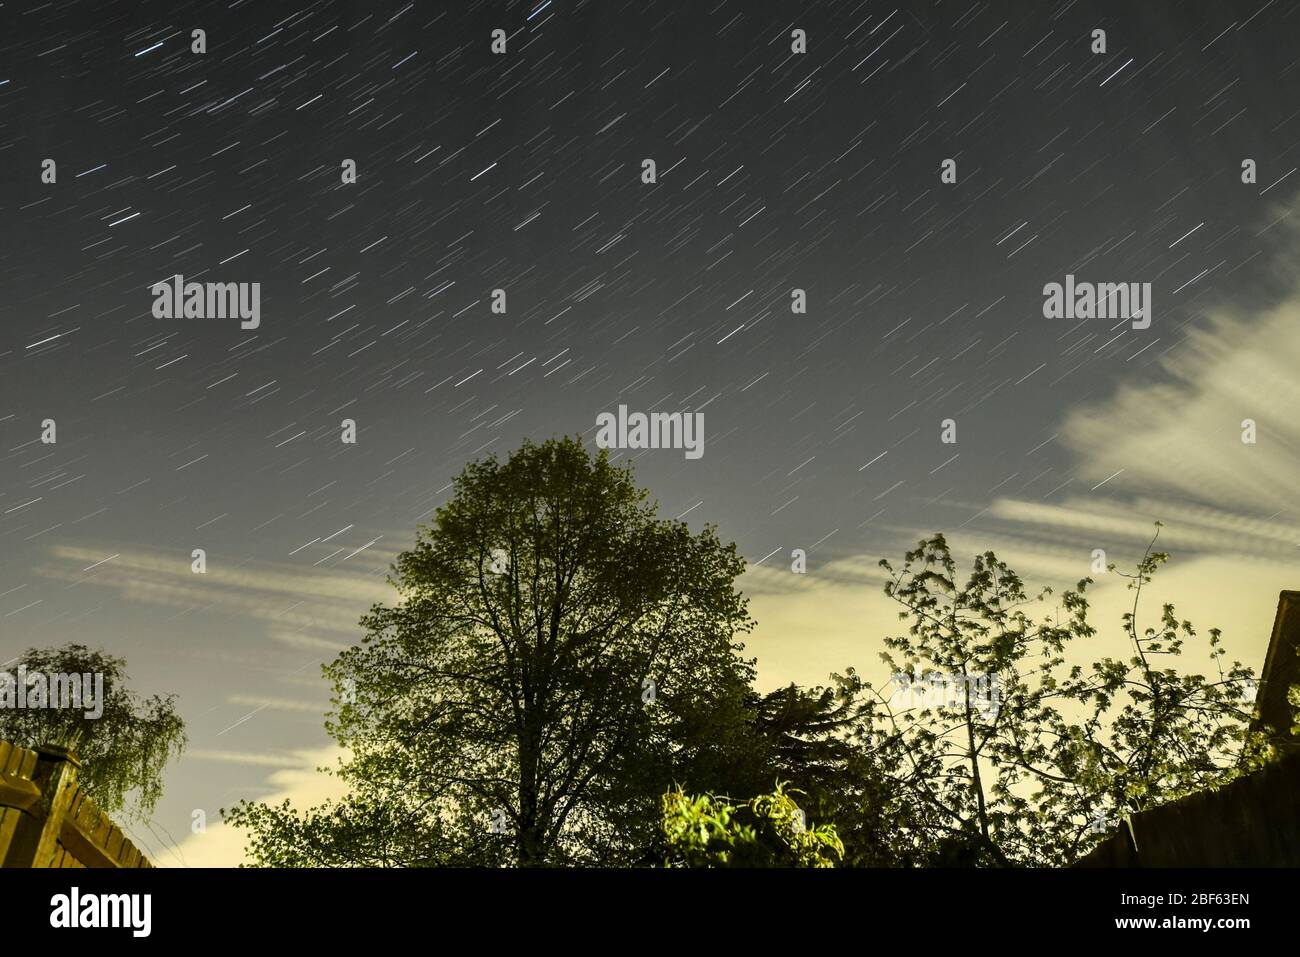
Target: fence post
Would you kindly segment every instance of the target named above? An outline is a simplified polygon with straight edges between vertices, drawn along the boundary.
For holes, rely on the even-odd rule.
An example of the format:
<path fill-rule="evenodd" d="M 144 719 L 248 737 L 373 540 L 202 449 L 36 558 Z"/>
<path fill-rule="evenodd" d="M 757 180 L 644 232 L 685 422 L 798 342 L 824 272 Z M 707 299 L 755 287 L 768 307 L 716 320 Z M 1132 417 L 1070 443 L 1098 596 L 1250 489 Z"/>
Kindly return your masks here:
<path fill-rule="evenodd" d="M 49 867 L 53 861 L 66 812 L 77 789 L 77 770 L 81 765 L 73 752 L 57 745 L 44 745 L 36 749 L 39 760 L 31 778 L 41 792 L 39 798 L 23 815 L 13 833 L 8 850 L 0 866 L 14 868 Z"/>

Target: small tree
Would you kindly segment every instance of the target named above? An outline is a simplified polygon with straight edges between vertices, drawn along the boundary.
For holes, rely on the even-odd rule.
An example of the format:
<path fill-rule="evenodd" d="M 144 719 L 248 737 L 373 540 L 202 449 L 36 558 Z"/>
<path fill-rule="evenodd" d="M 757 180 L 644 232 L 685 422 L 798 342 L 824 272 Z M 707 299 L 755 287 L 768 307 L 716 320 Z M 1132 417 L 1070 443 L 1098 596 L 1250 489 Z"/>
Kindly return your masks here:
<path fill-rule="evenodd" d="M 1270 753 L 1263 734 L 1249 731 L 1250 708 L 1246 701 L 1250 669 L 1235 661 L 1226 669 L 1219 629 L 1210 630 L 1205 648 L 1218 673 L 1215 679 L 1156 665 L 1157 656 L 1177 657 L 1197 633 L 1166 604 L 1157 626 L 1138 630 L 1138 600 L 1167 554 L 1152 551 L 1155 537 L 1129 581 L 1135 604 L 1122 618 L 1135 652 L 1128 660 L 1101 658 L 1087 667 L 1067 664 L 1067 647 L 1096 633 L 1088 621 L 1087 578 L 1061 596 L 1055 617 L 1034 621 L 1027 610 L 1051 591 L 1028 595 L 1019 577 L 990 551 L 977 556 L 964 583 L 943 535 L 935 535 L 908 553 L 900 571 L 881 561 L 890 576 L 885 593 L 905 607 L 899 617 L 912 623 L 906 635 L 886 639 L 885 661 L 906 686 L 939 689 L 937 697 L 899 707 L 895 695 L 881 695 L 866 714 L 860 736 L 880 767 L 894 768 L 893 783 L 912 807 L 905 827 L 920 859 L 936 864 L 1055 865 L 1069 863 L 1125 816 L 1229 780 L 1265 761 Z"/>
<path fill-rule="evenodd" d="M 74 751 L 81 763 L 78 780 L 105 813 L 121 813 L 129 820 L 147 820 L 163 793 L 162 773 L 169 760 L 180 755 L 186 745 L 184 723 L 175 706 L 176 695 L 154 695 L 143 699 L 127 687 L 126 660 L 79 644 L 69 644 L 59 648 L 43 650 L 31 649 L 18 659 L 16 668 L 43 680 L 55 675 L 83 677 L 93 682 L 102 679 L 102 701 L 97 703 L 98 716 L 88 716 L 84 699 L 81 707 L 0 708 L 0 737 L 30 749 L 53 743 Z"/>

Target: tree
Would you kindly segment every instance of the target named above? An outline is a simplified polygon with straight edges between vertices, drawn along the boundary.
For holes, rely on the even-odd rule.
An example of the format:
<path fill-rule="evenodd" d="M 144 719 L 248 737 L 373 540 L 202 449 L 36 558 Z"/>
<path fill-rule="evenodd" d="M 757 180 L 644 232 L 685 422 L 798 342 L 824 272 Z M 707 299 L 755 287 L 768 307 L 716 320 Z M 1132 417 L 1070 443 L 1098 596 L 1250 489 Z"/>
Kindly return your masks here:
<path fill-rule="evenodd" d="M 662 798 L 662 826 L 668 848 L 667 866 L 702 867 L 801 867 L 830 868 L 844 855 L 844 848 L 834 826 L 829 824 L 810 826 L 803 811 L 791 797 L 798 789 L 787 789 L 779 780 L 773 793 L 758 795 L 739 806 L 728 798 L 711 795 L 691 796 L 678 787 L 668 792 Z"/>
<path fill-rule="evenodd" d="M 761 773 L 792 784 L 791 790 L 801 794 L 800 805 L 812 819 L 834 823 L 837 836 L 841 841 L 840 867 L 894 866 L 908 862 L 909 846 L 902 825 L 909 812 L 908 802 L 875 757 L 858 739 L 863 723 L 870 715 L 870 700 L 863 682 L 851 667 L 842 675 L 831 675 L 831 686 L 803 688 L 793 684 L 758 697 L 754 703 L 757 738 L 753 754 Z M 735 780 L 732 793 L 757 794 L 747 781 Z"/>
<path fill-rule="evenodd" d="M 302 839 L 317 845 L 315 863 L 426 865 L 438 863 L 595 864 L 649 863 L 661 850 L 658 798 L 676 779 L 711 788 L 744 757 L 752 735 L 746 704 L 754 672 L 736 637 L 751 627 L 745 600 L 733 586 L 745 562 L 709 528 L 694 534 L 683 522 L 662 520 L 626 468 L 612 465 L 605 451 L 591 457 L 578 439 L 526 443 L 503 463 L 493 457 L 469 464 L 455 481 L 453 495 L 396 561 L 390 579 L 402 599 L 395 606 L 376 605 L 362 621 L 368 634 L 325 669 L 337 692 L 327 730 L 350 753 L 338 772 L 353 787 L 350 801 L 306 812 L 242 803 L 227 819 L 254 832 L 253 854 L 260 863 L 303 861 Z"/>
<path fill-rule="evenodd" d="M 53 649 L 30 649 L 18 659 L 15 671 L 39 687 L 57 675 L 61 684 L 70 678 L 86 679 L 76 685 L 81 699 L 76 707 L 54 706 L 61 703 L 48 698 L 42 707 L 0 708 L 0 737 L 29 749 L 56 743 L 74 752 L 82 764 L 77 779 L 105 813 L 121 813 L 129 820 L 146 821 L 163 793 L 162 774 L 167 763 L 182 752 L 186 743 L 183 720 L 175 708 L 176 695 L 155 695 L 142 699 L 127 687 L 126 660 L 76 643 Z M 93 688 L 102 688 L 102 699 L 92 703 L 89 699 L 100 695 Z"/>
<path fill-rule="evenodd" d="M 359 782 L 356 790 L 338 802 L 301 813 L 287 800 L 275 806 L 245 802 L 226 815 L 228 821 L 250 832 L 249 855 L 259 866 L 281 868 L 324 867 L 398 867 L 507 865 L 510 861 L 505 843 L 465 813 L 451 825 L 423 813 L 417 804 L 395 800 L 378 788 Z"/>
<path fill-rule="evenodd" d="M 1135 653 L 1127 660 L 1103 658 L 1086 667 L 1067 664 L 1067 647 L 1096 633 L 1088 621 L 1087 578 L 1061 596 L 1055 616 L 1034 622 L 1027 609 L 1050 594 L 1049 588 L 1030 598 L 1017 575 L 991 551 L 978 556 L 964 584 L 943 535 L 935 535 L 908 553 L 900 571 L 881 561 L 890 576 L 885 592 L 904 607 L 899 617 L 912 622 L 908 634 L 887 639 L 883 658 L 911 693 L 919 686 L 930 699 L 898 707 L 882 694 L 865 712 L 859 738 L 879 767 L 894 768 L 890 779 L 912 809 L 904 825 L 919 861 L 952 865 L 1059 865 L 1071 862 L 1125 816 L 1228 781 L 1269 759 L 1265 735 L 1249 730 L 1250 708 L 1245 699 L 1252 670 L 1235 661 L 1226 671 L 1219 629 L 1210 630 L 1205 648 L 1218 673 L 1217 679 L 1156 666 L 1156 655 L 1178 656 L 1197 633 L 1165 604 L 1157 626 L 1138 630 L 1139 598 L 1167 554 L 1152 551 L 1155 537 L 1129 581 L 1135 603 L 1122 619 Z"/>

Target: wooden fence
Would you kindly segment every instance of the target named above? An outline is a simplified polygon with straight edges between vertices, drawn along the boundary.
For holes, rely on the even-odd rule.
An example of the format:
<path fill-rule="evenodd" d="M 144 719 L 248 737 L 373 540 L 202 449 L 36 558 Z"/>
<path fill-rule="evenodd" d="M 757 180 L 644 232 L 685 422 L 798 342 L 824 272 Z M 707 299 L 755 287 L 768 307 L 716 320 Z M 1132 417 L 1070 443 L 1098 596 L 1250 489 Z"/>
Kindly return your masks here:
<path fill-rule="evenodd" d="M 1176 801 L 1135 815 L 1073 866 L 1082 867 L 1300 867 L 1300 754 L 1293 754 L 1215 790 L 1202 791 Z"/>
<path fill-rule="evenodd" d="M 73 753 L 55 746 L 46 746 L 34 751 L 0 740 L 0 865 L 7 868 L 152 867 L 151 863 L 97 806 L 76 782 L 80 764 Z"/>

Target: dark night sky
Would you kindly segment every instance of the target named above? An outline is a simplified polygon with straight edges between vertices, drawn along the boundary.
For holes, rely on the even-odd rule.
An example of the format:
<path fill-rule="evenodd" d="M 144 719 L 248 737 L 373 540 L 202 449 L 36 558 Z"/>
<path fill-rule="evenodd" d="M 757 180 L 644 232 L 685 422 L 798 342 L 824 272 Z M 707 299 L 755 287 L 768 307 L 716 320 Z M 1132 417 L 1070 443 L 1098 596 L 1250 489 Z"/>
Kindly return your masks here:
<path fill-rule="evenodd" d="M 361 636 L 355 619 L 383 594 L 382 574 L 469 459 L 556 434 L 593 433 L 598 412 L 705 409 L 705 454 L 696 462 L 668 450 L 631 453 L 665 515 L 712 523 L 752 561 L 787 567 L 789 548 L 809 548 L 809 575 L 872 589 L 870 564 L 933 529 L 1004 543 L 1087 574 L 1090 547 L 1134 548 L 1154 517 L 1182 516 L 1186 554 L 1295 566 L 1296 336 L 1294 241 L 1300 148 L 1300 8 L 1289 2 L 1189 3 L 602 2 L 6 3 L 0 12 L 0 570 L 0 661 L 33 646 L 80 640 L 126 655 L 141 689 L 178 691 L 195 751 L 171 777 L 158 826 L 182 837 L 191 811 L 263 793 L 266 775 L 323 742 L 320 662 Z M 1043 318 L 1043 285 L 1073 272 L 1082 280 L 1153 283 L 1153 325 Z M 243 332 L 237 319 L 154 319 L 149 285 L 178 272 L 188 280 L 261 283 L 261 328 Z M 1260 459 L 1238 440 L 1243 417 L 1261 422 Z M 207 549 L 208 575 L 190 574 L 190 549 Z M 789 311 L 794 287 L 808 290 L 807 315 Z M 808 53 L 791 54 L 791 29 L 807 30 Z M 340 442 L 341 419 L 357 420 L 357 444 Z M 510 34 L 504 56 L 489 51 L 493 28 Z M 939 442 L 944 418 L 957 420 L 957 445 Z M 489 311 L 492 289 L 507 290 L 508 313 Z M 957 184 L 940 183 L 943 159 L 957 160 Z M 357 184 L 340 183 L 342 160 L 356 160 Z M 656 160 L 658 183 L 641 183 L 642 159 Z M 57 421 L 57 445 L 39 441 L 45 418 Z M 206 30 L 207 53 L 190 52 L 192 29 Z M 1258 183 L 1240 181 L 1245 157 L 1257 161 Z M 40 182 L 44 158 L 57 161 L 57 183 Z M 1095 28 L 1107 31 L 1107 53 L 1090 52 Z"/>

